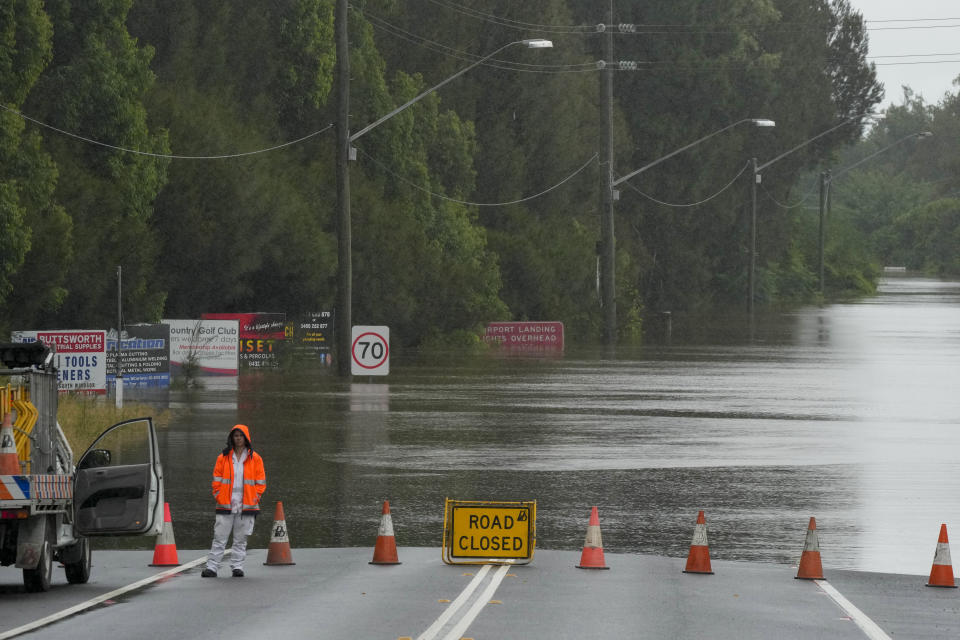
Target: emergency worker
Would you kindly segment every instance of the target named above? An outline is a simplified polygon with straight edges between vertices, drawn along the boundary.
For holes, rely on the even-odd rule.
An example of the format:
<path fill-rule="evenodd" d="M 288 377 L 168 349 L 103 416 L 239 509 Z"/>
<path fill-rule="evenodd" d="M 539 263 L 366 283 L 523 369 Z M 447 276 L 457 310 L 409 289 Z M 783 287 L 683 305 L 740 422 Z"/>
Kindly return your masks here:
<path fill-rule="evenodd" d="M 253 450 L 249 429 L 246 425 L 238 424 L 232 428 L 227 438 L 227 445 L 218 457 L 213 471 L 212 490 L 216 505 L 216 512 L 213 542 L 201 577 L 217 577 L 220 564 L 225 550 L 228 537 L 233 534 L 233 544 L 230 557 L 233 577 L 243 577 L 247 538 L 252 533 L 261 497 L 266 488 L 265 472 L 261 456 Z"/>

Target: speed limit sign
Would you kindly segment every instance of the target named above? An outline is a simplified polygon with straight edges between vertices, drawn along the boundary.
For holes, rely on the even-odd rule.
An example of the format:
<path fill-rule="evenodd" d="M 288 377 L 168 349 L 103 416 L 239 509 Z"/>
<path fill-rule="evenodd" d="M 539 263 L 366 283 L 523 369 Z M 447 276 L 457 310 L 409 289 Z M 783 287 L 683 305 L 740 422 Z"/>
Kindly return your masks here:
<path fill-rule="evenodd" d="M 352 326 L 351 355 L 351 375 L 389 375 L 389 326 Z"/>

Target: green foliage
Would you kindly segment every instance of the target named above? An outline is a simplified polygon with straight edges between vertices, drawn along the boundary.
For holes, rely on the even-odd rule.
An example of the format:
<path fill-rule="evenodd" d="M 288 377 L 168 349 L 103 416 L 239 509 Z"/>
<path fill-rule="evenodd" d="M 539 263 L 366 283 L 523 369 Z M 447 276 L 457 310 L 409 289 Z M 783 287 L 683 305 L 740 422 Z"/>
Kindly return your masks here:
<path fill-rule="evenodd" d="M 836 215 L 829 228 L 828 266 L 836 290 L 853 288 L 870 289 L 878 273 L 878 265 L 895 265 L 944 276 L 957 276 L 957 257 L 960 253 L 960 237 L 957 232 L 956 195 L 960 183 L 956 170 L 960 165 L 960 156 L 954 143 L 960 131 L 960 113 L 957 109 L 957 96 L 946 96 L 939 105 L 927 105 L 907 88 L 902 104 L 888 109 L 886 119 L 871 131 L 867 138 L 843 157 L 843 165 L 852 168 L 849 173 L 841 167 L 833 187 Z M 871 263 L 872 269 L 858 268 L 854 262 Z M 933 137 L 918 137 L 927 132 Z"/>
<path fill-rule="evenodd" d="M 871 289 L 880 261 L 936 256 L 927 268 L 938 269 L 949 251 L 949 210 L 925 211 L 923 204 L 959 188 L 957 99 L 932 109 L 911 97 L 852 151 L 862 132 L 856 123 L 820 138 L 818 134 L 876 106 L 882 92 L 867 54 L 865 23 L 847 0 L 680 0 L 617 6 L 614 23 L 681 25 L 638 35 L 614 33 L 616 58 L 641 61 L 642 72 L 614 74 L 614 174 L 623 175 L 738 121 L 762 117 L 778 121 L 775 131 L 738 126 L 622 184 L 615 219 L 618 327 L 621 340 L 638 341 L 649 314 L 744 304 L 750 234 L 749 158 L 768 161 L 794 149 L 764 171 L 758 206 L 758 290 L 762 303 L 796 303 L 817 295 L 817 228 L 809 214 L 783 205 L 803 198 L 797 179 L 806 170 L 857 160 L 922 127 L 934 131 L 933 144 L 903 146 L 904 153 L 837 181 L 827 244 L 827 294 Z M 606 8 L 585 0 L 476 0 L 466 12 L 455 3 L 372 0 L 350 8 L 351 131 L 359 129 L 503 45 L 528 37 L 552 37 L 556 48 L 534 51 L 511 45 L 357 140 L 358 161 L 351 164 L 354 317 L 357 323 L 390 324 L 399 344 L 475 346 L 477 332 L 487 321 L 503 319 L 561 320 L 573 342 L 599 338 L 602 315 L 596 290 L 600 203 L 609 167 L 591 161 L 601 144 L 600 37 L 590 26 L 606 21 Z M 332 132 L 269 153 L 202 160 L 131 154 L 35 128 L 9 112 L 0 112 L 0 301 L 8 302 L 2 321 L 19 325 L 107 326 L 115 311 L 115 267 L 123 265 L 126 315 L 129 321 L 196 316 L 205 311 L 306 311 L 334 305 L 336 277 L 335 157 Z M 335 119 L 333 0 L 105 0 L 94 2 L 19 0 L 0 7 L 0 101 L 65 130 L 111 145 L 160 155 L 225 156 L 263 149 L 324 129 Z M 533 25 L 583 26 L 587 29 L 538 29 Z M 588 169 L 556 187 L 582 165 Z"/>
<path fill-rule="evenodd" d="M 99 146 L 81 144 L 46 130 L 43 143 L 55 160 L 59 175 L 55 195 L 71 222 L 51 210 L 42 223 L 60 230 L 70 229 L 70 253 L 52 257 L 66 268 L 66 277 L 55 282 L 54 296 L 67 292 L 60 310 L 32 320 L 42 324 L 106 326 L 115 315 L 116 266 L 123 265 L 127 310 L 136 317 L 151 319 L 159 317 L 164 295 L 151 285 L 158 250 L 151 225 L 152 202 L 165 182 L 165 161 L 153 157 L 126 153 Z M 111 145 L 159 154 L 169 151 L 165 132 L 149 133 L 146 112 L 141 100 L 155 78 L 149 67 L 153 48 L 140 46 L 128 35 L 125 22 L 131 1 L 119 1 L 73 5 L 62 0 L 45 3 L 54 25 L 53 61 L 38 80 L 24 108 L 61 128 Z"/>
<path fill-rule="evenodd" d="M 893 226 L 899 245 L 904 250 L 904 265 L 912 269 L 943 277 L 960 277 L 960 199 L 953 198 L 934 201 L 917 208 L 898 218 Z"/>

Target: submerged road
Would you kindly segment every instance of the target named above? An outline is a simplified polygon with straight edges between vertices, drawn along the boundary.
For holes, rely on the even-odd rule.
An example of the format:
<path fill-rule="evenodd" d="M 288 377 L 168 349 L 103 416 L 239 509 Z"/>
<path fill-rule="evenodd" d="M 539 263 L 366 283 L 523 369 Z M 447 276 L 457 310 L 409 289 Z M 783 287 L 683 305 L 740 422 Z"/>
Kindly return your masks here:
<path fill-rule="evenodd" d="M 796 580 L 790 566 L 713 560 L 714 575 L 682 574 L 684 559 L 644 555 L 606 554 L 607 571 L 578 570 L 579 552 L 538 550 L 530 566 L 445 566 L 437 548 L 400 548 L 400 566 L 369 565 L 373 550 L 367 548 L 293 549 L 294 566 L 263 566 L 265 550 L 249 553 L 246 578 L 231 578 L 227 567 L 218 579 L 201 579 L 198 566 L 18 637 L 34 639 L 169 638 L 228 639 L 293 637 L 410 640 L 640 638 L 663 639 L 700 638 L 856 639 L 960 637 L 960 592 L 926 587 L 926 577 L 826 570 L 827 581 Z M 0 639 L 22 626 L 164 571 L 149 567 L 151 551 L 98 551 L 90 583 L 69 586 L 58 569 L 52 590 L 44 594 L 23 594 L 15 569 L 0 569 Z M 179 551 L 183 563 L 203 557 L 204 551 Z"/>

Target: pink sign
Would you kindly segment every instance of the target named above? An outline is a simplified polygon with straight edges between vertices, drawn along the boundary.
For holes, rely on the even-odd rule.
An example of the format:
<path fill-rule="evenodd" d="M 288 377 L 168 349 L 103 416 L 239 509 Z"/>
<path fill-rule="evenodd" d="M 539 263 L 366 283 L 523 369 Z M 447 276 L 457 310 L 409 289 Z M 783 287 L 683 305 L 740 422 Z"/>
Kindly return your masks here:
<path fill-rule="evenodd" d="M 537 352 L 562 352 L 564 348 L 564 327 L 562 322 L 550 321 L 543 322 L 535 321 L 518 321 L 516 322 L 494 322 L 487 325 L 483 339 L 487 344 L 495 344 L 507 349 Z"/>

